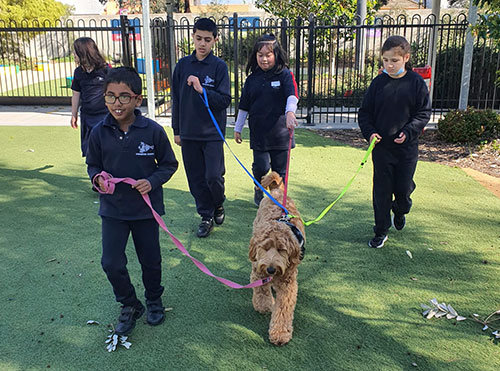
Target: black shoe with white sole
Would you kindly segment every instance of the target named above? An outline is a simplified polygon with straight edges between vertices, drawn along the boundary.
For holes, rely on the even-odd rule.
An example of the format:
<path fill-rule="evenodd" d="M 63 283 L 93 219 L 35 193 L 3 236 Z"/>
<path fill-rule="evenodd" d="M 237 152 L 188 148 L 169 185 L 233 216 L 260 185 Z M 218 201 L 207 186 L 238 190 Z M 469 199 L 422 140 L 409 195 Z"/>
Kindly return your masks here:
<path fill-rule="evenodd" d="M 403 229 L 404 228 L 406 223 L 406 219 L 404 214 L 402 215 L 393 214 L 392 217 L 392 225 L 395 229 L 399 231 Z"/>
<path fill-rule="evenodd" d="M 374 248 L 379 248 L 383 247 L 388 238 L 387 235 L 375 235 L 375 237 L 368 242 L 369 247 Z"/>

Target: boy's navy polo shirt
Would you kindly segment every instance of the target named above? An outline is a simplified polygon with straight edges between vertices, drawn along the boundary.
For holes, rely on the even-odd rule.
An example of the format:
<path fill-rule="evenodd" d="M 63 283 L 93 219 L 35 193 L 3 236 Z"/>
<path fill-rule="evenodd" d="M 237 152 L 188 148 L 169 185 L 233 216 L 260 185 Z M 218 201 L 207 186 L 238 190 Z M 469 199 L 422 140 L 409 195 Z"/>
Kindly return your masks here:
<path fill-rule="evenodd" d="M 140 111 L 135 109 L 136 119 L 125 134 L 120 128 L 111 114 L 93 128 L 90 135 L 86 161 L 91 181 L 99 173 L 104 170 L 114 177 L 129 177 L 136 180 L 146 179 L 151 183 L 152 189 L 149 194 L 153 207 L 160 215 L 164 215 L 163 192 L 162 185 L 170 179 L 177 169 L 178 164 L 164 129 L 154 121 L 142 116 Z M 123 182 L 116 185 L 113 195 L 100 194 L 100 202 L 99 215 L 125 220 L 138 220 L 152 218 L 152 213 L 139 192 Z"/>
<path fill-rule="evenodd" d="M 187 80 L 190 75 L 198 77 L 202 86 L 206 90 L 209 106 L 221 130 L 225 135 L 226 121 L 226 109 L 231 102 L 230 89 L 230 83 L 227 66 L 224 61 L 210 53 L 201 62 L 196 58 L 194 50 L 193 54 L 180 59 L 174 70 L 172 86 L 172 96 L 173 100 L 172 111 L 172 127 L 175 135 L 180 135 L 181 139 L 200 141 L 218 141 L 222 140 L 198 92 L 191 86 L 187 86 Z"/>
<path fill-rule="evenodd" d="M 373 80 L 368 89 L 358 113 L 358 122 L 364 138 L 368 141 L 373 133 L 381 134 L 382 140 L 378 145 L 390 148 L 414 147 L 418 145 L 418 138 L 431 117 L 431 106 L 428 89 L 423 78 L 409 69 L 404 76 L 395 80 L 385 73 L 380 74 Z M 394 139 L 398 137 L 402 131 L 406 136 L 406 140 L 401 144 L 394 143 Z"/>
<path fill-rule="evenodd" d="M 285 110 L 288 97 L 292 95 L 297 96 L 297 88 L 293 75 L 289 69 L 285 68 L 280 72 L 276 74 L 276 66 L 270 70 L 266 71 L 258 68 L 248 76 L 245 82 L 239 105 L 239 109 L 246 110 L 249 114 L 250 142 L 250 147 L 255 150 L 263 151 L 276 150 L 284 150 L 288 149 L 289 141 L 289 133 L 286 125 L 285 114 Z"/>
<path fill-rule="evenodd" d="M 93 71 L 89 73 L 83 70 L 84 69 L 80 66 L 75 69 L 71 89 L 80 93 L 80 109 L 82 113 L 92 115 L 99 115 L 106 114 L 108 111 L 103 98 L 104 92 L 104 81 L 110 68 L 107 66 Z"/>

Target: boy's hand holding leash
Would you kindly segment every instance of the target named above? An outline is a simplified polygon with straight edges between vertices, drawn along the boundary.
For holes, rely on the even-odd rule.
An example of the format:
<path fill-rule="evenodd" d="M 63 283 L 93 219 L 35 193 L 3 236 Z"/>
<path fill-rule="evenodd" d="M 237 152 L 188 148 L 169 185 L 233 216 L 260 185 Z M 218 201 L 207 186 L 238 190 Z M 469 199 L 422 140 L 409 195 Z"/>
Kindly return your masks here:
<path fill-rule="evenodd" d="M 198 77 L 194 76 L 195 75 L 190 75 L 187 80 L 187 84 L 188 86 L 192 86 L 196 92 L 197 91 L 199 94 L 203 94 L 203 87 L 202 87 Z"/>
<path fill-rule="evenodd" d="M 286 114 L 286 125 L 288 129 L 288 130 L 292 130 L 296 127 L 298 126 L 298 122 L 294 113 L 295 112 L 289 111 Z"/>
<path fill-rule="evenodd" d="M 152 187 L 149 181 L 145 179 L 140 179 L 131 187 L 133 188 L 140 192 L 142 196 L 143 195 L 146 194 L 152 190 Z"/>

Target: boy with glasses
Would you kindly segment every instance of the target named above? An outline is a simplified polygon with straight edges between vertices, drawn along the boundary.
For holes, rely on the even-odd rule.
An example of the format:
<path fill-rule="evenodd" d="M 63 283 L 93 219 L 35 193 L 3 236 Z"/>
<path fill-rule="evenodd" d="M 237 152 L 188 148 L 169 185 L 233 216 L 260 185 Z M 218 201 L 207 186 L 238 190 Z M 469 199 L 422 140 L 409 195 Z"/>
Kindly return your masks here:
<path fill-rule="evenodd" d="M 146 309 L 137 297 L 126 267 L 127 261 L 125 250 L 130 232 L 132 235 L 136 252 L 141 265 L 147 308 L 147 324 L 158 325 L 164 321 L 165 315 L 161 298 L 164 288 L 161 284 L 161 260 L 159 238 L 159 227 L 142 195 L 148 193 L 153 207 L 160 215 L 164 215 L 163 192 L 162 185 L 168 181 L 177 169 L 178 165 L 164 129 L 153 120 L 143 117 L 138 107 L 142 104 L 142 80 L 134 69 L 126 66 L 110 70 L 104 84 L 104 100 L 110 113 L 91 132 L 86 160 L 89 176 L 93 184 L 102 189 L 104 180 L 100 174 L 103 170 L 115 177 L 128 177 L 138 180 L 133 186 L 123 183 L 116 184 L 114 194 L 101 194 L 99 211 L 102 221 L 102 255 L 101 264 L 112 286 L 116 299 L 123 306 L 114 332 L 119 335 L 128 335 L 135 326 L 136 320 L 141 317 Z"/>

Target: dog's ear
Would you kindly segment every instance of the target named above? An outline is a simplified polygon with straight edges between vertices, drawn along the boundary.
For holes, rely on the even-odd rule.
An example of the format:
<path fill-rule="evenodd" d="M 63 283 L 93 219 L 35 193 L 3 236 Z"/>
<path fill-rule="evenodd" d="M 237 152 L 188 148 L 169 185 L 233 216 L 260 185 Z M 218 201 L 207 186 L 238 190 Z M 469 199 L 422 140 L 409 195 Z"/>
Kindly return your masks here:
<path fill-rule="evenodd" d="M 255 262 L 256 260 L 257 247 L 256 242 L 254 237 L 252 237 L 250 241 L 249 248 L 249 252 L 248 254 L 250 261 Z"/>

